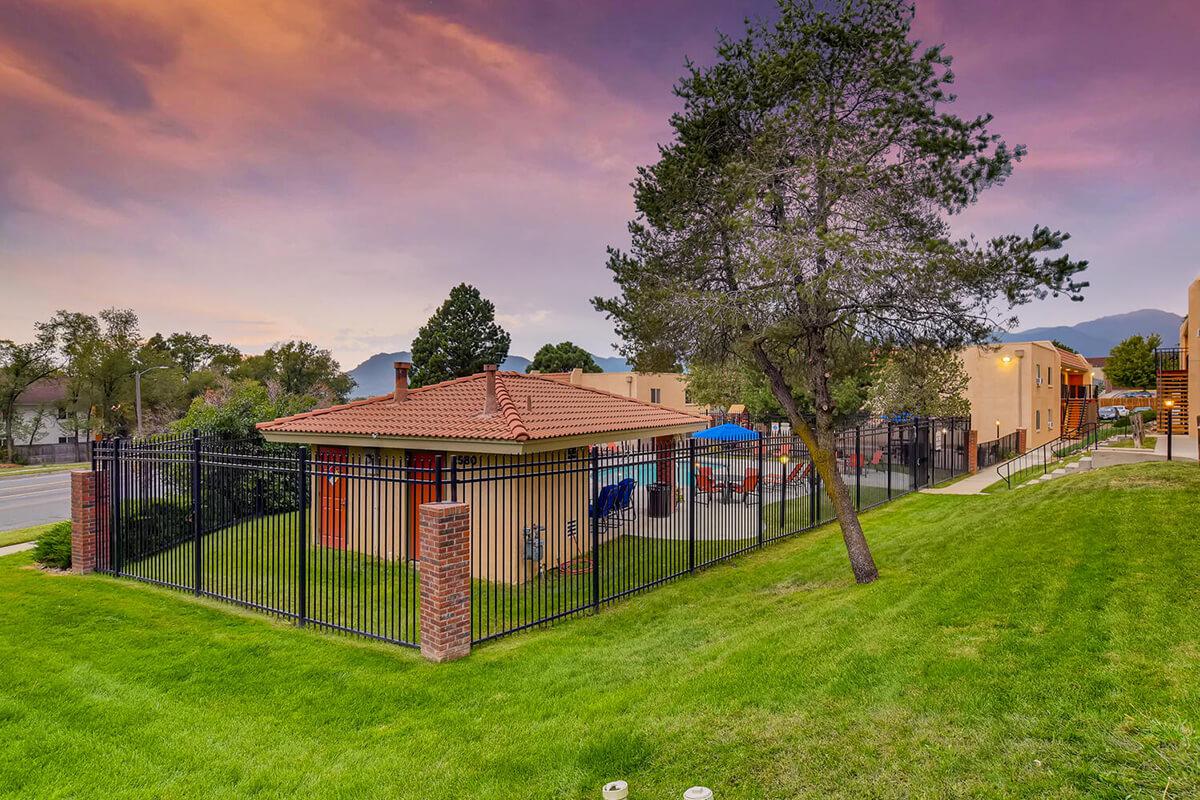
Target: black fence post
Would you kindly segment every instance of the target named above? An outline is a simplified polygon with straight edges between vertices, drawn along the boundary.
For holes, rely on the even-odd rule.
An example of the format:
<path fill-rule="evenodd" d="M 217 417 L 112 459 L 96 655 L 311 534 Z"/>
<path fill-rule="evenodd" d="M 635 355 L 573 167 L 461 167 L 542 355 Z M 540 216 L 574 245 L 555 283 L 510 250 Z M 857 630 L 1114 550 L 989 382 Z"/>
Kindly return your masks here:
<path fill-rule="evenodd" d="M 297 527 L 297 613 L 299 625 L 304 627 L 307 617 L 307 526 L 309 499 L 309 476 L 308 451 L 306 446 L 301 445 L 298 450 L 297 459 L 298 500 Z"/>
<path fill-rule="evenodd" d="M 887 438 L 886 442 L 887 458 L 887 497 L 889 501 L 892 499 L 892 443 L 893 423 L 889 420 L 887 424 Z"/>
<path fill-rule="evenodd" d="M 591 473 L 592 497 L 590 518 L 592 557 L 591 585 L 592 591 L 592 608 L 597 610 L 599 605 L 601 584 L 600 577 L 601 561 L 599 556 L 600 538 L 600 532 L 598 511 L 599 489 L 599 452 L 594 447 L 591 452 Z"/>
<path fill-rule="evenodd" d="M 919 445 L 919 418 L 914 417 L 912 428 L 912 438 L 910 446 L 910 462 L 912 479 L 911 483 L 913 492 L 919 488 L 919 479 L 918 475 L 919 459 L 918 449 Z"/>
<path fill-rule="evenodd" d="M 758 504 L 758 545 L 761 547 L 764 541 L 764 481 L 765 477 L 764 470 L 764 452 L 766 444 L 765 438 L 760 433 L 757 443 L 758 480 L 757 484 Z"/>
<path fill-rule="evenodd" d="M 202 530 L 201 439 L 199 431 L 194 429 L 192 440 L 191 475 L 192 511 L 192 526 L 194 557 L 194 592 L 198 597 L 202 592 L 202 550 L 201 546 Z"/>
<path fill-rule="evenodd" d="M 855 460 L 856 482 L 856 496 L 855 500 L 856 506 L 856 510 L 861 510 L 861 486 L 862 470 L 861 437 L 861 426 L 855 425 Z"/>
<path fill-rule="evenodd" d="M 119 436 L 112 440 L 112 474 L 110 478 L 110 501 L 112 517 L 110 528 L 110 561 L 117 576 L 121 575 L 123 571 L 123 555 L 121 551 L 123 543 L 121 533 L 121 511 L 123 494 L 122 481 L 121 448 L 121 440 Z"/>
<path fill-rule="evenodd" d="M 443 499 L 444 472 L 443 457 L 440 453 L 435 456 L 436 472 L 436 501 L 440 503 Z"/>
<path fill-rule="evenodd" d="M 779 506 L 779 527 L 777 534 L 781 536 L 787 533 L 786 522 L 787 487 L 788 483 L 788 462 L 784 459 L 780 457 L 780 488 L 781 492 Z M 791 450 L 789 441 L 789 451 Z"/>
<path fill-rule="evenodd" d="M 695 559 L 696 527 L 695 523 L 696 499 L 696 444 L 695 439 L 689 438 L 688 442 L 689 474 L 688 532 L 688 572 L 695 572 Z"/>
<path fill-rule="evenodd" d="M 450 456 L 450 493 L 452 502 L 458 502 L 457 481 L 457 466 L 458 460 L 457 456 Z"/>
<path fill-rule="evenodd" d="M 821 478 L 815 465 L 815 459 L 813 453 L 809 452 L 809 471 L 808 479 L 810 514 L 811 527 L 816 527 L 820 522 L 820 512 L 819 491 Z"/>

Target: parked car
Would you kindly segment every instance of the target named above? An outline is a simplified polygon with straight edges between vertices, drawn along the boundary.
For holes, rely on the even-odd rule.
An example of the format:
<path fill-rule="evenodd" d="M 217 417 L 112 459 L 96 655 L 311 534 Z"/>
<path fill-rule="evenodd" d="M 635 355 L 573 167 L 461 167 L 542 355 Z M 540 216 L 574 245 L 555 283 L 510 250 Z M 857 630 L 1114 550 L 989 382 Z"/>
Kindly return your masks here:
<path fill-rule="evenodd" d="M 1128 417 L 1130 412 L 1126 406 L 1122 405 L 1115 405 L 1111 407 L 1116 411 L 1116 412 L 1119 417 Z"/>
<path fill-rule="evenodd" d="M 1098 417 L 1100 420 L 1111 421 L 1118 418 L 1117 406 L 1105 406 L 1098 409 Z"/>
<path fill-rule="evenodd" d="M 1139 406 L 1132 409 L 1131 414 L 1140 414 L 1150 412 L 1153 410 L 1150 406 Z"/>

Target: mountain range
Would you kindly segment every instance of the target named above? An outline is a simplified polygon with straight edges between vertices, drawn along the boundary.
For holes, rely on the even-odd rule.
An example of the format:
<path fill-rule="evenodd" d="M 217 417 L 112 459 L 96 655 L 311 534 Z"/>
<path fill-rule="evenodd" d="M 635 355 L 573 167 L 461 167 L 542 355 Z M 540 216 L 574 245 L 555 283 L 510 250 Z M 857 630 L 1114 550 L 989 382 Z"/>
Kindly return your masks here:
<path fill-rule="evenodd" d="M 394 387 L 394 361 L 412 361 L 411 353 L 407 351 L 390 353 L 379 353 L 372 356 L 348 372 L 356 384 L 352 394 L 356 397 L 371 397 L 390 393 Z M 596 363 L 604 372 L 620 372 L 629 371 L 630 365 L 621 357 L 600 357 L 592 355 Z M 529 358 L 510 354 L 500 366 L 501 370 L 524 372 L 531 362 Z"/>
<path fill-rule="evenodd" d="M 1020 341 L 1057 340 L 1076 350 L 1086 357 L 1105 357 L 1118 342 L 1132 335 L 1148 336 L 1156 333 L 1162 337 L 1164 345 L 1171 346 L 1177 343 L 1182 316 L 1158 309 L 1143 309 L 1127 313 L 1107 316 L 1069 326 L 1051 326 L 998 334 L 999 341 Z"/>

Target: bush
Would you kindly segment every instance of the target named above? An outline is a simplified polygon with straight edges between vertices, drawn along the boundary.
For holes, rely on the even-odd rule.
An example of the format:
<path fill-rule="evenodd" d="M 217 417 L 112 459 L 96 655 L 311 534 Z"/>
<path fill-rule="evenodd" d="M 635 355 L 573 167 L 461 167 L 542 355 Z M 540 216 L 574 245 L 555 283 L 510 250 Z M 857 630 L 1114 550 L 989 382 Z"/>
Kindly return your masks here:
<path fill-rule="evenodd" d="M 68 569 L 71 565 L 71 524 L 68 520 L 53 525 L 37 539 L 34 550 L 34 557 L 37 562 L 47 567 L 61 569 Z"/>
<path fill-rule="evenodd" d="M 1120 417 L 1112 422 L 1112 427 L 1119 429 L 1125 429 L 1130 427 L 1131 421 L 1129 417 Z"/>
<path fill-rule="evenodd" d="M 1148 423 L 1157 420 L 1157 413 L 1153 410 L 1146 411 L 1140 413 L 1141 414 L 1143 421 Z"/>
<path fill-rule="evenodd" d="M 123 505 L 123 517 L 121 525 L 122 553 L 126 560 L 131 561 L 160 552 L 189 539 L 192 535 L 190 508 L 184 504 L 173 500 L 153 500 L 149 501 L 130 501 Z"/>

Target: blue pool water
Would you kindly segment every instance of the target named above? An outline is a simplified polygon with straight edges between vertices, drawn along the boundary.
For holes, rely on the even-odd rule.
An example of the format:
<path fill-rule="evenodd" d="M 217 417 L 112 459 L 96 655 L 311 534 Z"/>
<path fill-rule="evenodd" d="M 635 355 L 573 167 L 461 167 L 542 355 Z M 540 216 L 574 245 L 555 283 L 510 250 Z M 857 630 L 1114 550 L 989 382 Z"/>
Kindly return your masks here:
<path fill-rule="evenodd" d="M 658 465 L 654 463 L 639 463 L 630 465 L 601 469 L 599 473 L 600 486 L 614 484 L 625 478 L 633 478 L 641 488 L 658 481 Z M 701 460 L 699 465 L 712 467 L 715 472 L 732 472 L 740 475 L 746 468 L 753 465 L 749 463 L 729 463 Z M 690 472 L 688 461 L 677 461 L 675 467 L 675 486 L 689 486 Z"/>

